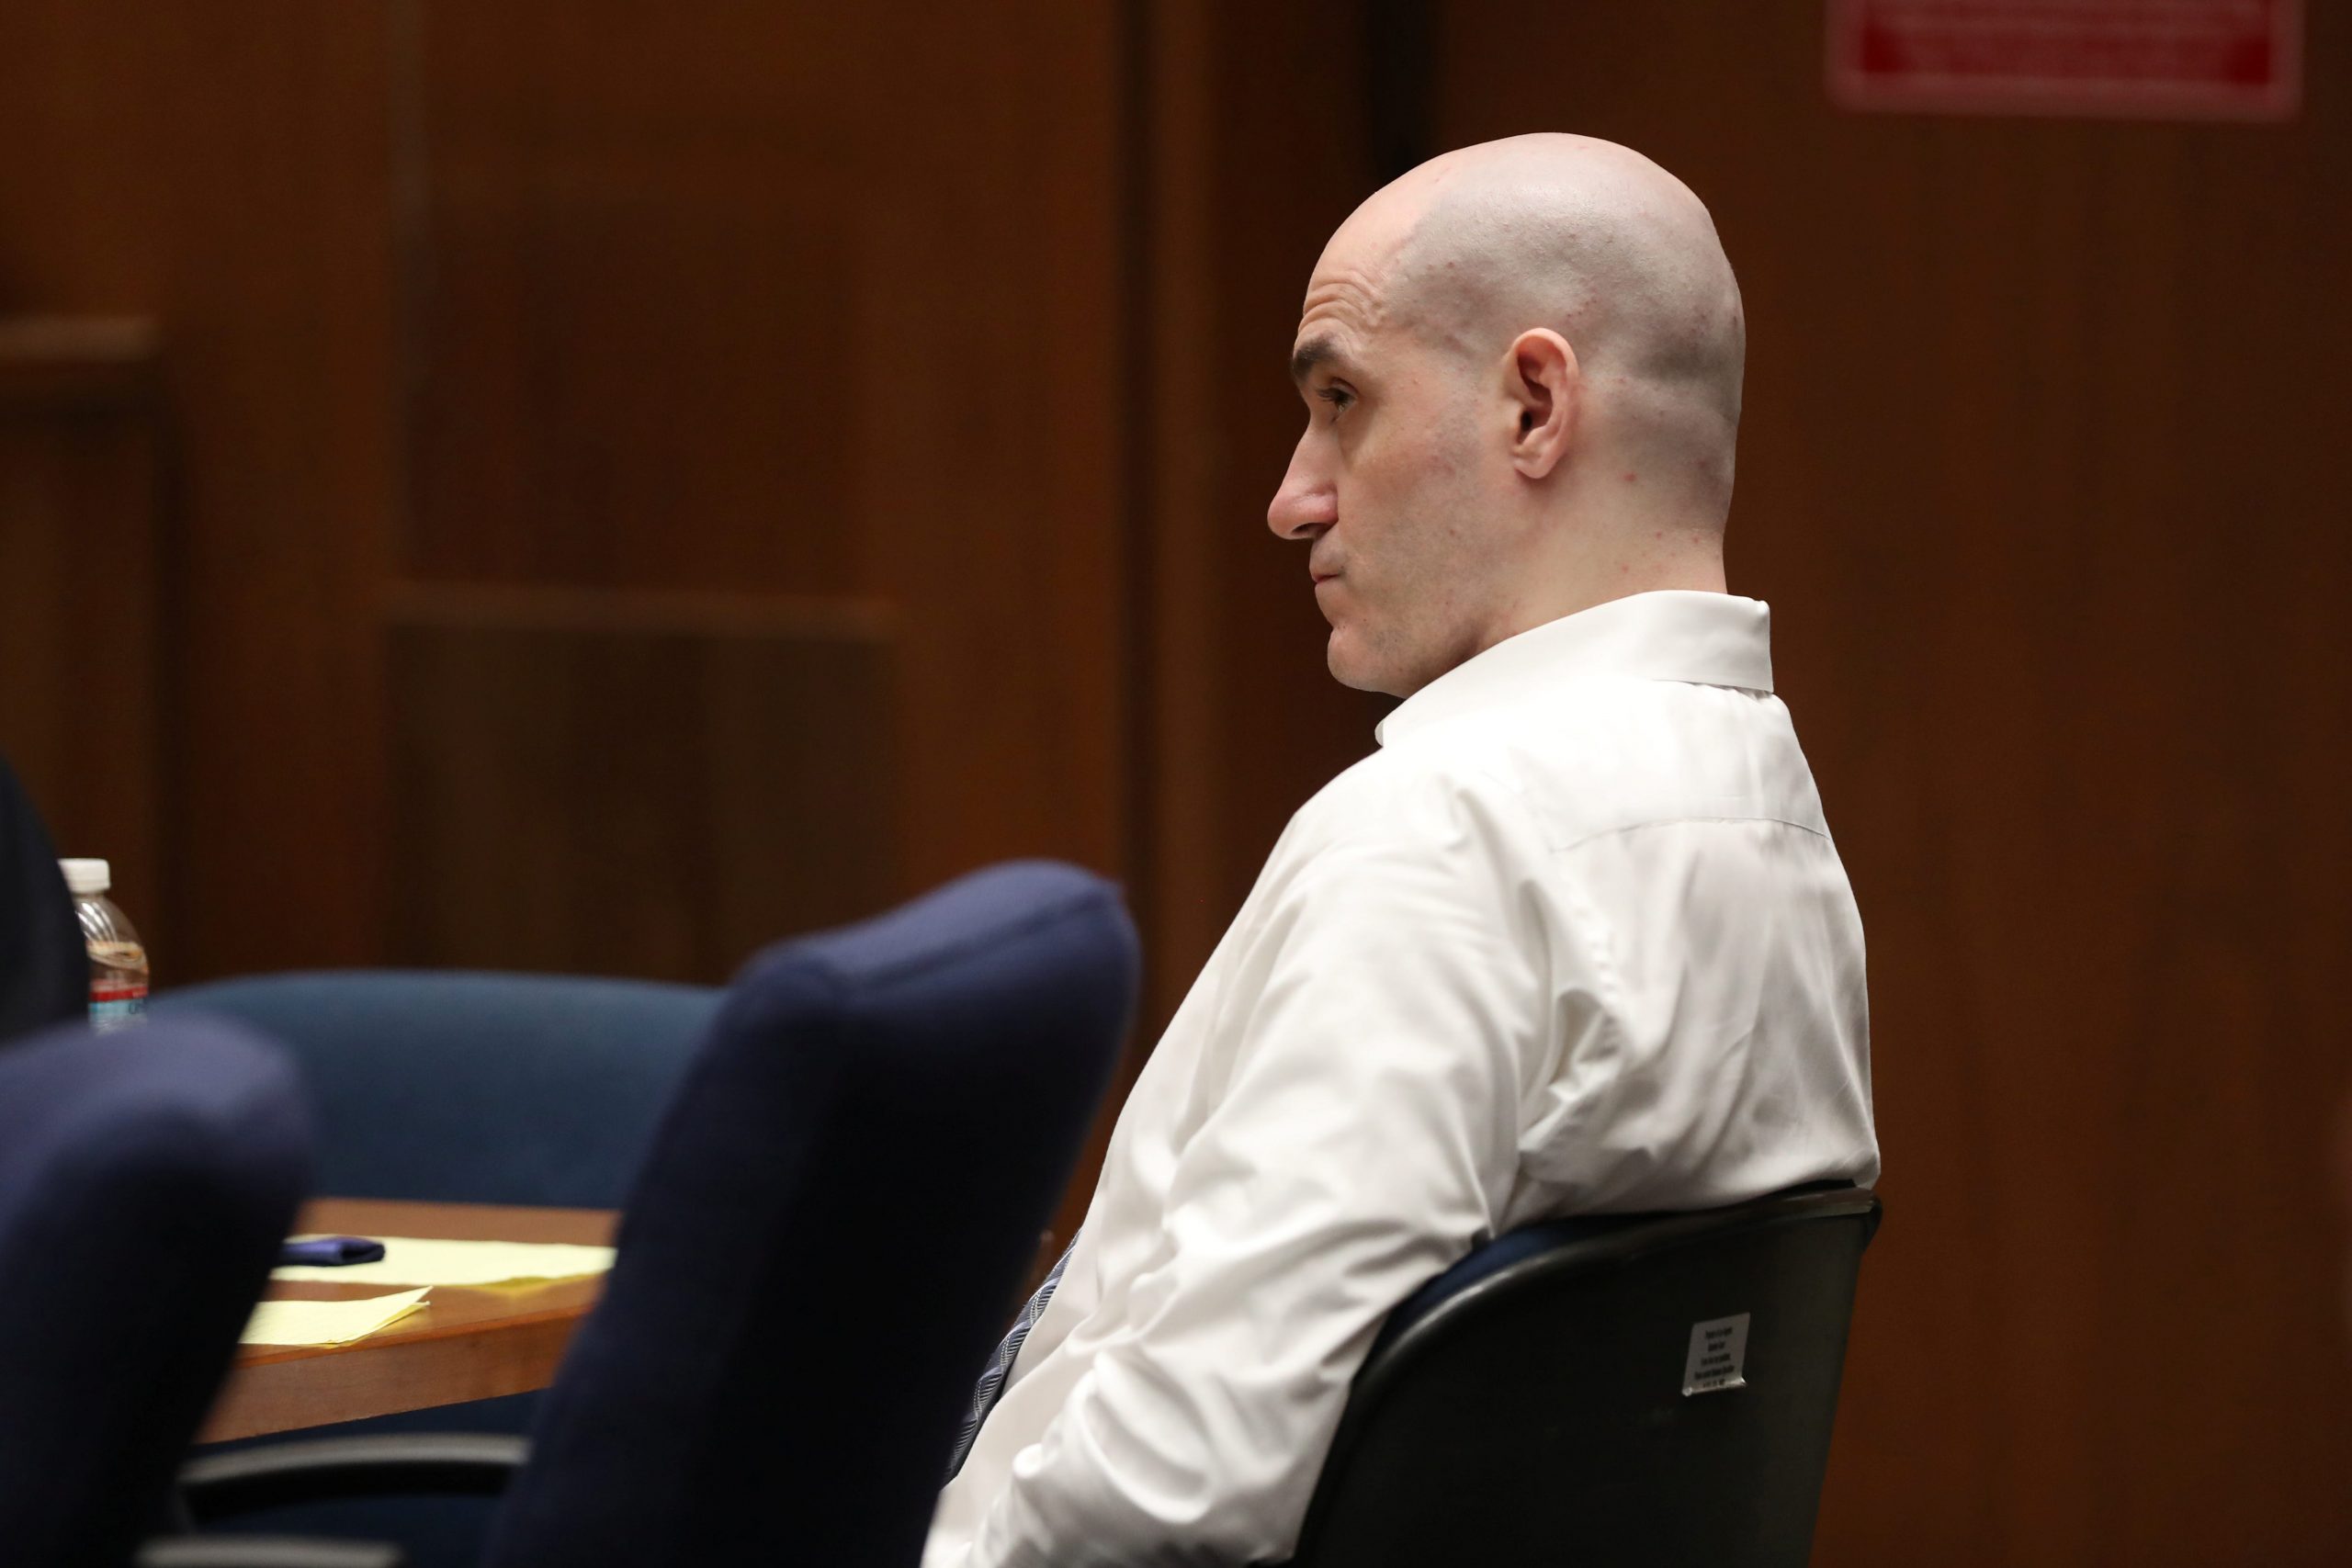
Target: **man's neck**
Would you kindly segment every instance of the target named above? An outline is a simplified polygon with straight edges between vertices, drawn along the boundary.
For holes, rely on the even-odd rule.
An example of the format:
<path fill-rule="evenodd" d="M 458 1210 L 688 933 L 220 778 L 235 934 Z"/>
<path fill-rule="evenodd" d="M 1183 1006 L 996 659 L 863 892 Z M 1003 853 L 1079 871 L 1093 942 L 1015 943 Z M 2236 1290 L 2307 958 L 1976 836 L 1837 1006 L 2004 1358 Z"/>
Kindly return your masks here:
<path fill-rule="evenodd" d="M 1606 603 L 1644 592 L 1666 591 L 1727 592 L 1725 573 L 1720 547 L 1673 547 L 1662 538 L 1651 549 L 1633 551 L 1611 561 L 1586 564 L 1575 571 L 1538 577 L 1496 617 L 1476 643 L 1479 652 L 1521 633 Z"/>

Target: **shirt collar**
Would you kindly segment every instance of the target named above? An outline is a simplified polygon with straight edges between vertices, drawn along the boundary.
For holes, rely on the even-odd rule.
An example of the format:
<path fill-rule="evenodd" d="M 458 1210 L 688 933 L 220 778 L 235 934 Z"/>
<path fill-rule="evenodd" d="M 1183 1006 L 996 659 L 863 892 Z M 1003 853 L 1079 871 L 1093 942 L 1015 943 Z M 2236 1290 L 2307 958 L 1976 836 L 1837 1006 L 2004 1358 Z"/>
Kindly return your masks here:
<path fill-rule="evenodd" d="M 1771 691 L 1768 605 L 1753 599 L 1709 592 L 1657 590 L 1610 601 L 1517 634 L 1485 650 L 1418 690 L 1375 727 L 1375 739 L 1384 746 L 1425 725 L 1521 697 L 1566 679 L 1600 674 Z"/>

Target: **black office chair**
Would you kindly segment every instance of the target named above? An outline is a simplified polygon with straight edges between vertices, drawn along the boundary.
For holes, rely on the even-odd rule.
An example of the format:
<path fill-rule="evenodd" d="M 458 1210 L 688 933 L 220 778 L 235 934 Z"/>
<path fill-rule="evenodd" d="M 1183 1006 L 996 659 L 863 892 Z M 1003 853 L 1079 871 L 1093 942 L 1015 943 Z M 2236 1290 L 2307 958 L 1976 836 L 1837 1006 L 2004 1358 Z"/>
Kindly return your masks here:
<path fill-rule="evenodd" d="M 1807 1559 L 1823 1482 L 1860 1260 L 1880 1218 L 1873 1193 L 1848 1187 L 1783 1195 L 1712 1213 L 1564 1220 L 1505 1235 L 1439 1277 L 1392 1314 L 1359 1374 L 1304 1525 L 1294 1568 L 1546 1568 L 1564 1562 L 1715 1568 L 1799 1568 Z"/>
<path fill-rule="evenodd" d="M 671 1104 L 629 1200 L 607 1292 L 572 1344 L 529 1440 L 476 1434 L 321 1439 L 204 1456 L 183 1472 L 183 1493 L 199 1524 L 321 1497 L 382 1493 L 503 1494 L 486 1559 L 518 1568 L 629 1568 L 808 1561 L 883 1568 L 917 1562 L 949 1445 L 1114 1064 L 1134 998 L 1135 936 L 1114 887 L 1071 867 L 1029 863 L 978 874 L 876 921 L 783 945 L 754 963 L 731 990 Z"/>

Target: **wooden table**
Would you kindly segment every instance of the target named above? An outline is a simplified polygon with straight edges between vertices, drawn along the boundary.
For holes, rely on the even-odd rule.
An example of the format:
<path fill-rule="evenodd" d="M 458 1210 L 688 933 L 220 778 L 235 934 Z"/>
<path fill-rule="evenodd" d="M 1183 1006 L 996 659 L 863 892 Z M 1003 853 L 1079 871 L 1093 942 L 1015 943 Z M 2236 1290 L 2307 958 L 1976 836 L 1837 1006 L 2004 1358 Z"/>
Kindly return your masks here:
<path fill-rule="evenodd" d="M 339 1347 L 242 1347 L 198 1441 L 220 1441 L 525 1392 L 548 1386 L 573 1331 L 602 1292 L 602 1276 L 535 1285 L 489 1288 L 435 1286 L 420 1309 L 370 1337 Z M 299 1217 L 296 1233 L 609 1245 L 617 1215 L 603 1211 L 327 1199 L 307 1204 Z M 396 1285 L 271 1281 L 267 1299 L 345 1299 L 386 1293 Z"/>

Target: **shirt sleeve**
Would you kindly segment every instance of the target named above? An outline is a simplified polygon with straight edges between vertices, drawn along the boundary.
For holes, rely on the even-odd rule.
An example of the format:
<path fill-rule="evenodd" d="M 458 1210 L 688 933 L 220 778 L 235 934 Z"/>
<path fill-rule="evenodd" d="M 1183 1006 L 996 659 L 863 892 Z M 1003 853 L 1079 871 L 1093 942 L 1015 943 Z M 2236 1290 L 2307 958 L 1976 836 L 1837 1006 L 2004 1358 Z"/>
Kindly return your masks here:
<path fill-rule="evenodd" d="M 963 1568 L 1082 1568 L 1086 1564 L 1245 1563 L 1289 1553 L 1355 1373 L 1385 1314 L 1491 1230 L 1513 1177 L 1523 1087 L 1542 1021 L 1542 944 L 1528 928 L 1532 903 L 1515 897 L 1492 820 L 1458 803 L 1317 852 L 1264 895 L 1216 1028 L 1236 1039 L 1230 1076 L 1177 1160 L 1164 1219 L 1163 1262 L 1132 1283 L 1131 1330 L 1104 1347 L 1038 1442 L 1023 1451 L 973 1537 Z"/>

